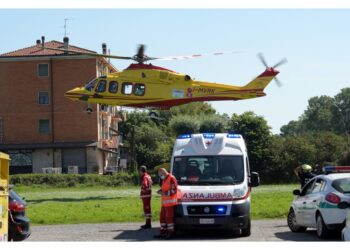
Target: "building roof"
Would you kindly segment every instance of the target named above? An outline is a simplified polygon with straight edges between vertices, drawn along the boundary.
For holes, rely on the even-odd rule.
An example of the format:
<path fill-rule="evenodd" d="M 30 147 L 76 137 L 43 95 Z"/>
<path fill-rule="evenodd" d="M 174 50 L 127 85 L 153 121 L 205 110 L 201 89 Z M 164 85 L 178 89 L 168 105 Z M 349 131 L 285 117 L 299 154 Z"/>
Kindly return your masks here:
<path fill-rule="evenodd" d="M 24 57 L 43 56 L 53 56 L 68 55 L 63 53 L 65 52 L 43 49 L 41 48 L 41 44 L 32 46 L 6 53 L 2 54 L 0 54 L 0 57 Z M 64 43 L 53 40 L 53 41 L 46 42 L 45 41 L 44 46 L 49 48 L 64 49 Z M 76 52 L 80 52 L 97 53 L 94 51 L 88 50 L 75 46 L 69 45 L 68 49 L 71 50 L 78 51 Z M 70 55 L 76 55 L 78 54 L 72 53 L 67 54 Z"/>
<path fill-rule="evenodd" d="M 42 42 L 33 46 L 28 47 L 5 53 L 0 55 L 0 59 L 4 60 L 21 58 L 36 57 L 41 57 L 56 56 L 54 57 L 63 56 L 81 56 L 81 54 L 71 53 L 67 53 L 66 55 L 64 51 L 59 51 L 46 49 L 42 49 Z M 53 40 L 48 42 L 44 42 L 44 47 L 58 49 L 64 49 L 64 44 L 65 43 Z M 84 53 L 96 53 L 95 51 L 89 50 L 79 47 L 71 45 L 68 45 L 68 50 Z M 109 69 L 110 72 L 119 72 L 109 61 L 104 58 L 98 58 L 96 59 L 105 64 Z"/>

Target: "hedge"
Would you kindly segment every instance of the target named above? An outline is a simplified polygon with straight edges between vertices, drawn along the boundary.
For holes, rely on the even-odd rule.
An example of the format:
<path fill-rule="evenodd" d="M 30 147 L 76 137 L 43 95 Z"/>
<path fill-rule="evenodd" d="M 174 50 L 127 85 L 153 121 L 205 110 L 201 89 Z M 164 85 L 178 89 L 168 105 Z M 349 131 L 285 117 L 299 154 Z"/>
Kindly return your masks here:
<path fill-rule="evenodd" d="M 139 177 L 138 173 L 131 174 L 125 173 L 117 173 L 112 175 L 83 174 L 22 174 L 14 175 L 10 176 L 10 184 L 17 185 L 31 186 L 34 185 L 43 185 L 55 187 L 72 187 L 95 186 L 112 186 L 139 185 Z M 158 178 L 153 174 L 152 178 L 155 183 L 158 183 Z"/>

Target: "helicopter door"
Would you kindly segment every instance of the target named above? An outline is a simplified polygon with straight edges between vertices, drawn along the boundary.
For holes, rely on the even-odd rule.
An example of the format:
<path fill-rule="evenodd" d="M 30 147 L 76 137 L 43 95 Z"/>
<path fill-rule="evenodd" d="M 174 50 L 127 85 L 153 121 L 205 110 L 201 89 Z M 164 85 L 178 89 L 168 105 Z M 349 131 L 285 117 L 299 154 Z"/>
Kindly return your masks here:
<path fill-rule="evenodd" d="M 167 83 L 168 85 L 169 81 L 169 73 L 165 71 L 160 71 L 159 74 L 159 78 L 162 83 Z"/>

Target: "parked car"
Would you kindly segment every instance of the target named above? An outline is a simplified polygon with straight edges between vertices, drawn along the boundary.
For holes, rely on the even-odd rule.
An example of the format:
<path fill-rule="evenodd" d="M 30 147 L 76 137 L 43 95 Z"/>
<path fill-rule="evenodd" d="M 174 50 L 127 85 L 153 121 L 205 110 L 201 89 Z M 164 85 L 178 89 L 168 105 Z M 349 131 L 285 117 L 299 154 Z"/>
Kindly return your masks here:
<path fill-rule="evenodd" d="M 26 203 L 23 198 L 22 198 L 13 190 L 13 186 L 10 186 L 9 195 L 9 223 L 8 240 L 11 241 L 20 241 L 24 240 L 29 237 L 31 233 L 30 228 L 30 221 L 28 217 L 26 217 Z"/>
<path fill-rule="evenodd" d="M 295 197 L 291 205 L 287 218 L 287 222 L 289 227 L 292 232 L 303 232 L 308 228 L 316 228 L 317 234 L 320 238 L 327 238 L 331 232 L 336 230 L 340 231 L 344 228 L 347 210 L 338 208 L 338 204 L 343 201 L 350 202 L 350 167 L 337 167 L 329 166 L 324 170 L 328 173 L 324 175 L 319 175 L 310 180 L 303 188 L 302 190 L 294 190 L 293 193 Z M 340 171 L 343 173 L 333 173 L 332 170 L 336 171 Z"/>
<path fill-rule="evenodd" d="M 342 202 L 338 204 L 338 208 L 343 209 L 347 209 L 347 213 L 345 226 L 342 231 L 341 236 L 342 240 L 345 241 L 350 241 L 350 203 L 346 202 Z"/>

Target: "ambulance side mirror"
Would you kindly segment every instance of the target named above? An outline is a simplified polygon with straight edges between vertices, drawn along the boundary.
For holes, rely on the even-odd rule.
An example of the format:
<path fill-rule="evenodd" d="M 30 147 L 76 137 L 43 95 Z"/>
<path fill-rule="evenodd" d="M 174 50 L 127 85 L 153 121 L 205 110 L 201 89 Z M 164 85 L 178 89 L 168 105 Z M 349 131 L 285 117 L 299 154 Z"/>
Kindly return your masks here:
<path fill-rule="evenodd" d="M 258 173 L 256 172 L 251 172 L 250 175 L 249 187 L 255 187 L 259 186 L 260 182 L 260 178 Z"/>
<path fill-rule="evenodd" d="M 301 191 L 297 189 L 295 190 L 293 190 L 293 194 L 296 196 L 300 196 L 301 195 Z"/>

